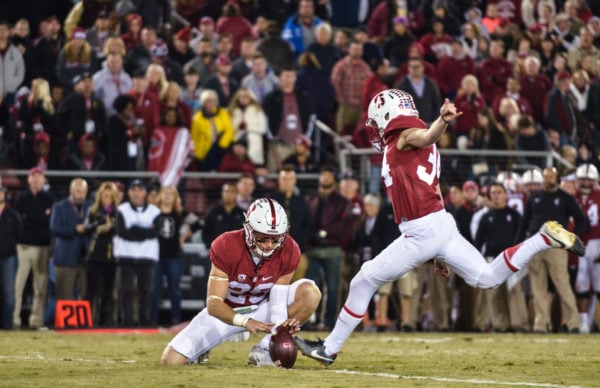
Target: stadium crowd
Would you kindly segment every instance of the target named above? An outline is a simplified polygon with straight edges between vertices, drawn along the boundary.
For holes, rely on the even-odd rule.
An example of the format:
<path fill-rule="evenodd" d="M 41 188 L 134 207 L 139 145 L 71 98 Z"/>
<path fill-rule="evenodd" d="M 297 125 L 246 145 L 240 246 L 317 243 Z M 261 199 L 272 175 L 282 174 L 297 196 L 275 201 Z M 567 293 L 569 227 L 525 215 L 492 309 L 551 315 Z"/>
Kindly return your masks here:
<path fill-rule="evenodd" d="M 442 156 L 441 182 L 448 209 L 454 214 L 462 234 L 490 256 L 520 240 L 537 217 L 552 219 L 551 210 L 534 207 L 535 190 L 554 195 L 560 177 L 561 191 L 577 200 L 579 210 L 569 214 L 588 242 L 598 238 L 595 194 L 600 138 L 600 3 L 583 0 L 422 0 L 241 0 L 235 1 L 137 0 L 56 0 L 43 2 L 8 1 L 0 25 L 0 168 L 29 170 L 26 183 L 4 175 L 0 187 L 0 231 L 7 231 L 1 242 L 2 329 L 51 326 L 52 298 L 84 298 L 93 302 L 94 324 L 108 326 L 156 325 L 163 275 L 168 279 L 172 324 L 182 321 L 179 283 L 185 266 L 181 244 L 200 228 L 205 245 L 225 230 L 240 229 L 249 203 L 262 195 L 276 197 L 290 215 L 291 233 L 304 253 L 299 275 L 316 280 L 326 297 L 311 327 L 330 330 L 349 280 L 363 262 L 371 258 L 399 233 L 380 187 L 381 156 L 372 156 L 370 193 L 362 196 L 357 175 L 336 173 L 334 146 L 325 140 L 316 147 L 315 120 L 319 120 L 361 147 L 371 147 L 364 124 L 369 101 L 380 91 L 394 86 L 412 94 L 422 120 L 430 124 L 437 116 L 444 99 L 449 97 L 463 114 L 453 122 L 438 145 L 440 149 L 555 151 L 578 170 L 546 165 L 545 157 Z M 588 313 L 600 288 L 591 275 L 600 270 L 595 258 L 574 258 L 548 270 L 534 260 L 527 276 L 516 277 L 493 293 L 473 289 L 456 278 L 433 275 L 440 270 L 433 261 L 402 277 L 397 289 L 381 288 L 363 325 L 364 330 L 465 330 L 590 332 L 596 325 Z M 183 192 L 198 183 L 180 178 L 183 171 L 241 173 L 239 181 L 214 180 L 202 186 L 222 189 L 220 202 L 198 215 L 187 211 Z M 160 177 L 157 182 L 82 180 L 76 171 L 156 171 Z M 512 227 L 501 244 L 477 225 L 494 222 L 485 213 L 505 211 Z M 51 191 L 46 171 L 67 170 L 74 172 L 68 193 Z M 318 190 L 299 193 L 296 174 L 319 173 Z M 23 293 L 31 271 L 33 294 L 28 324 L 21 324 Z M 133 229 L 126 219 L 139 211 L 145 215 L 144 228 Z M 135 255 L 135 243 L 155 247 Z M 264 181 L 267 174 L 278 174 L 277 182 Z M 523 176 L 511 171 L 521 165 Z"/>

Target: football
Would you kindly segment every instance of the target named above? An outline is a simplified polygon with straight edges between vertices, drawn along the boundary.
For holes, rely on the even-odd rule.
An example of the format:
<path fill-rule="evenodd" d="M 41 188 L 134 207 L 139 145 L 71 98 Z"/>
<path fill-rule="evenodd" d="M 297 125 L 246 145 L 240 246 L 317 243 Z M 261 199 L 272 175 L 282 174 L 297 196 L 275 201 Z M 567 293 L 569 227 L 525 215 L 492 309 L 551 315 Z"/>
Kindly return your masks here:
<path fill-rule="evenodd" d="M 273 362 L 277 365 L 287 369 L 292 368 L 296 361 L 298 349 L 294 341 L 293 337 L 288 328 L 280 325 L 276 329 L 276 333 L 271 336 L 269 347 L 269 353 Z"/>

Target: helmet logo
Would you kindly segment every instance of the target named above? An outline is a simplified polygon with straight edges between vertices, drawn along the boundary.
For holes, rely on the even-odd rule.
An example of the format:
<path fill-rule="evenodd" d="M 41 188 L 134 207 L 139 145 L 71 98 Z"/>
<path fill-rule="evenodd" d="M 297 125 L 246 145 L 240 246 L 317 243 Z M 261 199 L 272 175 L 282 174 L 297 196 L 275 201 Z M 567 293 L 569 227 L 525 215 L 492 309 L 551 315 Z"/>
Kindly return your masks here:
<path fill-rule="evenodd" d="M 385 100 L 384 95 L 382 92 L 375 97 L 375 103 L 377 108 L 379 108 L 383 107 L 384 104 L 385 106 Z"/>

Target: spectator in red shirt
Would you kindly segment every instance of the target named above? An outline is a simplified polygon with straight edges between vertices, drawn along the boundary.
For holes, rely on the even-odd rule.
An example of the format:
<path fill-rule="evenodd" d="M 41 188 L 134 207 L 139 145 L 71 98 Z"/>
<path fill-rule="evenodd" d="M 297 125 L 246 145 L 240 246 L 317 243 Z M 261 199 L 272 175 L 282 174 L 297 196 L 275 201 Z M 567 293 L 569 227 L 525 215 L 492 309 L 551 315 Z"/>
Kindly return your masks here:
<path fill-rule="evenodd" d="M 245 140 L 238 140 L 237 142 L 233 143 L 228 152 L 224 156 L 218 168 L 218 172 L 237 172 L 254 174 L 255 170 L 255 165 L 250 159 L 247 154 L 247 145 Z"/>
<path fill-rule="evenodd" d="M 524 62 L 524 70 L 520 77 L 520 84 L 521 88 L 520 95 L 530 102 L 534 120 L 539 123 L 545 123 L 544 112 L 544 105 L 547 96 L 552 87 L 552 82 L 548 77 L 540 73 L 540 60 L 532 56 L 528 56 Z"/>
<path fill-rule="evenodd" d="M 129 14 L 127 17 L 127 32 L 121 35 L 121 38 L 125 44 L 126 49 L 128 52 L 139 45 L 141 41 L 142 17 L 137 14 Z"/>
<path fill-rule="evenodd" d="M 527 99 L 520 94 L 521 86 L 519 79 L 515 76 L 510 76 L 507 81 L 506 88 L 506 92 L 502 95 L 497 96 L 494 100 L 492 104 L 492 108 L 495 115 L 498 116 L 499 114 L 499 108 L 500 102 L 504 97 L 508 97 L 513 99 L 517 104 L 521 113 L 532 117 L 533 113 L 531 105 Z"/>
<path fill-rule="evenodd" d="M 476 68 L 473 60 L 465 51 L 462 42 L 458 39 L 454 39 L 451 45 L 451 51 L 450 55 L 443 58 L 437 65 L 438 85 L 442 96 L 453 99 L 457 92 L 464 76 L 468 74 L 476 74 Z"/>
<path fill-rule="evenodd" d="M 460 136 L 466 136 L 472 128 L 476 127 L 478 123 L 477 115 L 479 111 L 486 107 L 485 102 L 481 95 L 477 78 L 472 73 L 464 76 L 461 82 L 461 87 L 458 89 L 456 98 L 454 103 L 458 111 L 462 112 L 463 114 L 457 118 L 454 124 L 454 131 L 457 137 Z"/>
<path fill-rule="evenodd" d="M 450 54 L 450 44 L 453 38 L 444 31 L 444 20 L 436 16 L 434 16 L 431 21 L 431 32 L 423 35 L 419 41 L 423 45 L 424 51 L 424 59 L 434 64 L 436 64 L 445 56 Z"/>
<path fill-rule="evenodd" d="M 491 105 L 494 99 L 505 92 L 506 83 L 509 77 L 513 75 L 513 69 L 511 64 L 503 57 L 504 51 L 504 43 L 500 40 L 493 40 L 490 44 L 490 56 L 481 63 L 479 70 L 479 76 L 481 92 L 487 104 Z"/>

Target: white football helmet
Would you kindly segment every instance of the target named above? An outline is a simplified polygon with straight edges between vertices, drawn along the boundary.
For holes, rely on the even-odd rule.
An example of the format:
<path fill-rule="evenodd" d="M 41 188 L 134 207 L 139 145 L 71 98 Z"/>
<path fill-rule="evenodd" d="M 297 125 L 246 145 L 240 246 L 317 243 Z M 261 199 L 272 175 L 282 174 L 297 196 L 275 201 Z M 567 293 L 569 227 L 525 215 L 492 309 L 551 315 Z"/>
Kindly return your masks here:
<path fill-rule="evenodd" d="M 496 179 L 498 183 L 500 183 L 510 192 L 516 192 L 520 183 L 520 177 L 517 173 L 504 171 L 498 174 Z"/>
<path fill-rule="evenodd" d="M 576 170 L 576 178 L 581 179 L 586 179 L 586 178 L 597 182 L 599 174 L 597 168 L 592 164 L 581 164 Z"/>
<path fill-rule="evenodd" d="M 249 207 L 245 215 L 245 219 L 244 226 L 246 243 L 249 248 L 258 255 L 263 258 L 270 257 L 276 250 L 280 248 L 288 232 L 289 228 L 288 220 L 286 212 L 280 204 L 274 200 L 267 198 L 262 198 L 254 201 Z M 273 249 L 267 252 L 260 249 L 257 245 L 257 240 L 262 238 L 276 239 L 276 243 Z"/>
<path fill-rule="evenodd" d="M 543 177 L 541 171 L 537 169 L 532 169 L 524 172 L 521 179 L 522 184 L 526 185 L 529 184 L 542 184 L 543 182 Z"/>
<path fill-rule="evenodd" d="M 368 117 L 365 125 L 372 131 L 370 139 L 376 149 L 383 149 L 383 140 L 385 132 L 388 128 L 389 123 L 396 118 L 400 116 L 420 117 L 412 97 L 409 93 L 398 89 L 388 89 L 376 94 L 371 100 L 368 109 Z"/>

